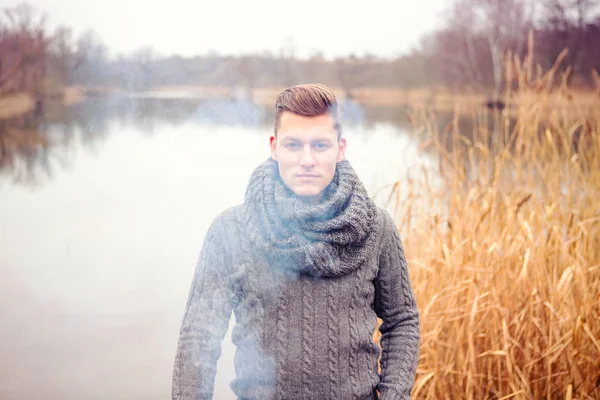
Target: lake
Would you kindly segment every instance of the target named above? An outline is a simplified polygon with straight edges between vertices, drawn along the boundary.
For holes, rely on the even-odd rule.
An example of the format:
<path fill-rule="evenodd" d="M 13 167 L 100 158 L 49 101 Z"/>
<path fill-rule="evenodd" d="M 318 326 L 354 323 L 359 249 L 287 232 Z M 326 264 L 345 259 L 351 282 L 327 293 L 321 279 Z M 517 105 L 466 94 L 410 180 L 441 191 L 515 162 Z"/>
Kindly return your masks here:
<path fill-rule="evenodd" d="M 203 102 L 192 99 L 124 96 L 94 99 L 67 109 L 61 109 L 41 120 L 22 120 L 2 125 L 6 139 L 0 174 L 0 397 L 4 399 L 165 399 L 171 397 L 171 374 L 180 325 L 193 273 L 204 235 L 213 218 L 223 209 L 242 202 L 248 178 L 255 167 L 269 157 L 270 111 L 246 102 L 227 99 Z M 347 157 L 372 195 L 399 179 L 403 181 L 425 167 L 434 174 L 436 162 L 420 152 L 406 127 L 377 116 L 383 114 L 364 112 L 358 106 L 348 109 L 344 134 L 348 141 Z M 233 377 L 233 345 L 227 332 L 215 382 L 215 399 L 233 399 L 228 383 Z M 385 189 L 375 200 L 384 206 Z"/>

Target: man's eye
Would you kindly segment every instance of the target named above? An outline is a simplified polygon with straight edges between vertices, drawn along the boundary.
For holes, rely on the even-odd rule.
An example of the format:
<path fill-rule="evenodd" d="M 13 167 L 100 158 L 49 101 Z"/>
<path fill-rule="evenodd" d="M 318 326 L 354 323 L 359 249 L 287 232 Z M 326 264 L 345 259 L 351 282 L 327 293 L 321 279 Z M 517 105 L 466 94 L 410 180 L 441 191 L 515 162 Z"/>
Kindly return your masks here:
<path fill-rule="evenodd" d="M 296 148 L 300 148 L 300 144 L 298 143 L 288 143 L 287 142 L 286 147 L 296 149 Z"/>
<path fill-rule="evenodd" d="M 326 144 L 320 143 L 318 143 L 313 146 L 318 150 L 323 150 L 327 149 L 328 146 Z"/>

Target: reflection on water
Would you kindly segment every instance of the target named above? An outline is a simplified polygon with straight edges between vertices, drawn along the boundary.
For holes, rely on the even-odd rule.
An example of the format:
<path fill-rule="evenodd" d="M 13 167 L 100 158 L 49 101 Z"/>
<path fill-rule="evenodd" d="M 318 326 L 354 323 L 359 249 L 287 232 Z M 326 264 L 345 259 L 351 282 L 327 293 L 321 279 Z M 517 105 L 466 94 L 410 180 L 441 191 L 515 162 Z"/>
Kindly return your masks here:
<path fill-rule="evenodd" d="M 18 119 L 8 121 L 0 120 L 0 171 L 5 174 L 9 173 L 13 175 L 13 181 L 17 183 L 31 180 L 37 165 L 42 165 L 44 169 L 49 170 L 49 145 L 47 136 L 41 131 L 39 120 L 32 116 L 26 116 Z"/>
<path fill-rule="evenodd" d="M 74 140 L 80 141 L 77 145 L 93 152 L 98 151 L 109 134 L 126 126 L 134 128 L 142 135 L 151 135 L 167 126 L 177 126 L 187 123 L 197 124 L 204 127 L 230 125 L 256 130 L 271 129 L 273 117 L 273 107 L 255 104 L 245 99 L 227 99 L 202 100 L 191 97 L 163 97 L 114 97 L 92 99 L 67 108 L 50 104 L 44 119 L 36 118 L 33 114 L 6 121 L 0 120 L 0 175 L 11 177 L 13 182 L 34 186 L 39 179 L 51 178 L 55 172 L 53 168 L 69 168 L 72 164 Z M 409 130 L 409 123 L 405 110 L 393 107 L 363 108 L 350 100 L 341 105 L 345 124 L 351 128 L 361 126 L 371 130 L 376 124 L 389 123 L 397 126 L 402 130 Z"/>
<path fill-rule="evenodd" d="M 0 178 L 0 399 L 164 399 L 170 396 L 172 367 L 178 333 L 194 267 L 206 229 L 218 211 L 242 201 L 246 183 L 254 167 L 269 156 L 270 110 L 266 109 L 250 128 L 242 124 L 227 125 L 210 118 L 197 100 L 115 98 L 90 101 L 39 120 L 12 121 L 12 133 L 7 134 L 8 125 L 2 125 L 2 160 Z M 367 109 L 365 124 L 347 126 L 348 156 L 370 192 L 399 178 L 405 179 L 421 170 L 421 166 L 431 170 L 433 161 L 419 154 L 417 146 L 399 126 L 373 117 Z M 216 381 L 216 399 L 233 398 L 228 386 L 233 374 L 233 348 L 227 335 Z"/>

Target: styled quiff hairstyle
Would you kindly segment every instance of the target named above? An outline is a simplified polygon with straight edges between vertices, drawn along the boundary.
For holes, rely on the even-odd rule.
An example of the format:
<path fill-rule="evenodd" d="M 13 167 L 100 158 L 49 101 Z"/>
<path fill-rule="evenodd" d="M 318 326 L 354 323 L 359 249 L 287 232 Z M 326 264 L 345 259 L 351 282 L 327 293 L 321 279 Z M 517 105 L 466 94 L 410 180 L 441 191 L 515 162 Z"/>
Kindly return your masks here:
<path fill-rule="evenodd" d="M 337 100 L 332 90 L 326 86 L 321 84 L 304 84 L 287 88 L 281 92 L 277 98 L 275 105 L 276 111 L 274 122 L 274 132 L 276 137 L 279 128 L 281 116 L 284 111 L 307 117 L 313 117 L 328 114 L 332 116 L 334 120 L 334 128 L 336 129 L 338 140 L 341 138 L 342 132 Z"/>

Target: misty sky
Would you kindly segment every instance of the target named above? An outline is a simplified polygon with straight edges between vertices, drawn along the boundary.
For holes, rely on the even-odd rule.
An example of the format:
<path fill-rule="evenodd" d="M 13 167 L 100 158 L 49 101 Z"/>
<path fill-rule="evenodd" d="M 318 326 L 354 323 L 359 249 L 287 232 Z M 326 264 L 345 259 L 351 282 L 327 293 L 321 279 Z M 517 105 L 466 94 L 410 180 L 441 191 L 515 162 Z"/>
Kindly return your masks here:
<path fill-rule="evenodd" d="M 297 56 L 303 57 L 320 50 L 326 57 L 355 53 L 361 55 L 367 52 L 384 57 L 393 56 L 407 51 L 417 44 L 423 34 L 434 29 L 442 22 L 440 12 L 450 4 L 450 0 L 418 0 L 414 1 L 384 0 L 355 1 L 341 0 L 302 0 L 296 1 L 256 0 L 64 0 L 27 0 L 30 5 L 47 13 L 49 28 L 60 24 L 72 27 L 76 35 L 89 27 L 98 32 L 111 50 L 126 53 L 150 45 L 161 55 L 179 54 L 183 55 L 202 54 L 212 50 L 222 54 L 233 54 L 257 52 L 266 50 L 277 53 L 292 43 Z M 22 2 L 18 0 L 0 0 L 1 6 L 11 6 Z"/>

